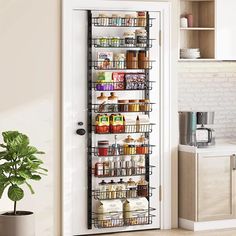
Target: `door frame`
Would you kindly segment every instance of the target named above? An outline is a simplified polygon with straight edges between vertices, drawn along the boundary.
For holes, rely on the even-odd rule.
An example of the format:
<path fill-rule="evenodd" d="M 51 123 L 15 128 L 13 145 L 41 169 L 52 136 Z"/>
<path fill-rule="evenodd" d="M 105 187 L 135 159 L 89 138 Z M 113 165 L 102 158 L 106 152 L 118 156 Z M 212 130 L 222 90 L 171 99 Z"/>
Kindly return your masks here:
<path fill-rule="evenodd" d="M 71 165 L 66 156 L 68 152 L 68 146 L 67 146 L 69 134 L 66 129 L 67 113 L 68 111 L 65 105 L 67 103 L 69 94 L 68 93 L 69 90 L 67 81 L 70 80 L 72 73 L 72 22 L 72 14 L 73 10 L 85 10 L 89 9 L 94 10 L 118 9 L 123 10 L 131 9 L 135 8 L 135 10 L 151 10 L 158 9 L 162 15 L 162 28 L 164 29 L 160 34 L 160 41 L 163 49 L 161 66 L 162 68 L 161 89 L 162 93 L 161 108 L 161 114 L 160 118 L 162 126 L 161 127 L 161 140 L 160 144 L 161 153 L 160 164 L 161 174 L 160 178 L 161 188 L 160 194 L 161 198 L 161 208 L 160 221 L 161 229 L 171 229 L 171 199 L 172 195 L 171 188 L 171 152 L 172 148 L 171 139 L 171 119 L 172 115 L 171 92 L 171 44 L 171 4 L 168 2 L 145 2 L 145 4 L 140 1 L 125 1 L 122 7 L 121 5 L 121 1 L 91 0 L 86 1 L 76 0 L 62 0 L 62 125 L 62 186 L 62 198 L 61 202 L 62 216 L 62 235 L 67 236 L 71 236 L 72 234 L 71 217 L 72 219 L 71 210 L 71 174 L 70 176 Z M 103 5 L 101 8 L 101 3 L 105 3 Z"/>

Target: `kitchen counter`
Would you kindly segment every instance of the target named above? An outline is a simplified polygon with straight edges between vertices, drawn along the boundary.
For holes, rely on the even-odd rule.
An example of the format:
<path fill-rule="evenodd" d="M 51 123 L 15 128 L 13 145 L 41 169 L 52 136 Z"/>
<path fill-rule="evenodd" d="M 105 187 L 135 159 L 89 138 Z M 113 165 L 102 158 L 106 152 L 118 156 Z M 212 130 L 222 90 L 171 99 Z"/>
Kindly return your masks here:
<path fill-rule="evenodd" d="M 221 151 L 223 152 L 227 150 L 227 151 L 236 152 L 236 142 L 235 140 L 229 141 L 231 140 L 217 140 L 216 143 L 216 145 L 207 147 L 208 148 L 199 148 L 194 146 L 184 145 L 179 145 L 179 151 L 193 153 L 204 153 L 221 152 Z"/>

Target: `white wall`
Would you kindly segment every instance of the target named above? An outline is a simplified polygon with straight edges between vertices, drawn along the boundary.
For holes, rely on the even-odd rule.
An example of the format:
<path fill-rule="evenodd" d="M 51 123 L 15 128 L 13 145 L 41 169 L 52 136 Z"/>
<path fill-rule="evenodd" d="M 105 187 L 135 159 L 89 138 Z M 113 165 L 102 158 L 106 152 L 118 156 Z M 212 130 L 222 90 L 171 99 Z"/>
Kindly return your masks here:
<path fill-rule="evenodd" d="M 18 130 L 29 135 L 33 146 L 34 145 L 47 153 L 44 157 L 45 163 L 45 167 L 49 169 L 49 174 L 40 182 L 33 183 L 36 194 L 32 196 L 26 188 L 25 191 L 25 198 L 19 204 L 19 209 L 26 210 L 30 210 L 36 212 L 36 236 L 46 236 L 59 235 L 59 226 L 60 228 L 59 215 L 60 211 L 59 204 L 60 196 L 59 191 L 60 177 L 59 173 L 60 163 L 59 135 L 60 129 L 59 127 L 60 115 L 59 107 L 60 103 L 60 49 L 59 45 L 60 39 L 60 17 L 59 0 L 20 0 L 0 0 L 0 79 L 1 83 L 0 100 L 0 132 L 7 130 Z M 5 196 L 0 202 L 0 211 L 12 210 L 12 203 Z"/>

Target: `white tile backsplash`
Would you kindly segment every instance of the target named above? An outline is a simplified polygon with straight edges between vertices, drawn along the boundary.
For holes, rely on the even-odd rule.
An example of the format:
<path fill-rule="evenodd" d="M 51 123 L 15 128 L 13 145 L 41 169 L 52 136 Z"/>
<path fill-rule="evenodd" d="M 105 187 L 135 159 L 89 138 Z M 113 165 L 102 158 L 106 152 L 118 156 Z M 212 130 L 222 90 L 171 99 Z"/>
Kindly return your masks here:
<path fill-rule="evenodd" d="M 208 68 L 205 73 L 200 71 L 205 71 L 205 67 L 200 67 L 197 71 L 195 65 L 192 71 L 190 66 L 186 69 L 183 68 L 179 70 L 178 77 L 178 102 L 179 110 L 183 111 L 194 110 L 199 111 L 203 110 L 210 111 L 215 111 L 215 129 L 217 138 L 224 138 L 231 137 L 236 138 L 236 63 L 235 66 L 235 71 L 232 72 L 232 68 L 229 69 L 230 72 L 227 72 L 227 68 L 219 67 L 221 68 L 213 67 L 211 70 Z M 222 70 L 223 72 L 218 71 Z"/>

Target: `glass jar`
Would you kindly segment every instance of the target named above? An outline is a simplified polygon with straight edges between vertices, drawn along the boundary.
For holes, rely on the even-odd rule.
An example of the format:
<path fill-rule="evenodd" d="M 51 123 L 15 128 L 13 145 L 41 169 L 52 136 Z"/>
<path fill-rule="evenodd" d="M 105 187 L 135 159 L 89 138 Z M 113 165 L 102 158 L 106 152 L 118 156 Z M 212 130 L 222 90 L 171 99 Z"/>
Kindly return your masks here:
<path fill-rule="evenodd" d="M 138 69 L 138 51 L 134 50 L 128 50 L 126 54 L 126 65 L 127 69 Z"/>
<path fill-rule="evenodd" d="M 98 19 L 98 25 L 103 26 L 108 26 L 109 24 L 109 17 L 105 14 L 99 14 Z"/>
<path fill-rule="evenodd" d="M 114 92 L 111 92 L 109 97 L 108 98 L 108 105 L 109 103 L 108 107 L 108 111 L 111 112 L 117 112 L 118 110 L 118 98 L 115 94 Z"/>
<path fill-rule="evenodd" d="M 133 47 L 135 44 L 135 36 L 134 32 L 130 31 L 129 32 L 125 32 L 123 36 L 124 40 L 124 45 L 128 47 Z"/>
<path fill-rule="evenodd" d="M 102 200 L 106 199 L 107 189 L 107 184 L 103 179 L 102 182 L 99 183 L 99 199 Z"/>
<path fill-rule="evenodd" d="M 101 95 L 97 97 L 97 104 L 96 111 L 99 112 L 106 112 L 107 110 L 107 106 L 106 106 L 108 99 L 108 97 L 103 94 L 105 93 L 101 93 Z"/>
<path fill-rule="evenodd" d="M 144 135 L 141 135 L 136 141 L 136 153 L 139 154 L 143 155 L 148 154 L 149 150 L 148 149 L 148 139 L 146 139 Z"/>
<path fill-rule="evenodd" d="M 126 14 L 124 19 L 125 25 L 126 26 L 135 26 L 135 16 L 131 14 Z"/>
<path fill-rule="evenodd" d="M 138 112 L 140 110 L 139 107 L 139 100 L 129 100 L 128 111 L 131 112 Z"/>
<path fill-rule="evenodd" d="M 118 37 L 112 37 L 111 39 L 110 46 L 113 47 L 119 47 L 120 45 L 120 38 Z"/>
<path fill-rule="evenodd" d="M 147 34 L 146 30 L 142 29 L 138 29 L 135 31 L 136 41 L 136 46 L 139 47 L 146 47 L 147 45 Z"/>
<path fill-rule="evenodd" d="M 115 57 L 114 65 L 115 63 L 114 67 L 118 69 L 124 69 L 125 67 L 125 54 L 117 54 Z"/>
<path fill-rule="evenodd" d="M 148 195 L 148 183 L 144 178 L 140 178 L 142 179 L 138 182 L 137 187 L 137 196 L 142 197 L 147 197 Z"/>
<path fill-rule="evenodd" d="M 116 199 L 116 184 L 112 179 L 107 185 L 107 199 Z"/>
<path fill-rule="evenodd" d="M 149 55 L 148 51 L 142 50 L 140 52 L 139 50 L 138 57 L 138 68 L 141 69 L 149 69 Z"/>
<path fill-rule="evenodd" d="M 124 155 L 132 155 L 136 154 L 135 141 L 129 134 L 125 140 L 123 140 L 124 144 L 123 147 L 124 151 Z"/>
<path fill-rule="evenodd" d="M 107 140 L 102 140 L 98 141 L 98 155 L 101 156 L 106 156 L 108 155 L 109 141 Z"/>
<path fill-rule="evenodd" d="M 121 26 L 122 24 L 122 19 L 120 15 L 116 14 L 112 14 L 112 16 L 111 25 L 116 26 Z"/>
<path fill-rule="evenodd" d="M 119 112 L 128 112 L 129 111 L 128 108 L 129 100 L 118 100 L 118 108 Z"/>
<path fill-rule="evenodd" d="M 122 180 L 124 179 L 119 179 L 121 180 L 117 183 L 116 187 L 117 191 L 116 190 L 117 198 L 121 199 L 126 198 L 126 183 Z"/>
<path fill-rule="evenodd" d="M 127 183 L 127 198 L 136 198 L 137 196 L 137 187 L 135 181 L 131 180 L 133 179 L 131 177 Z"/>
<path fill-rule="evenodd" d="M 140 111 L 144 112 L 149 111 L 150 111 L 150 103 L 149 105 L 150 101 L 149 99 L 141 99 L 143 100 L 139 100 L 139 107 Z"/>
<path fill-rule="evenodd" d="M 141 12 L 137 12 L 137 25 L 141 27 L 145 27 L 146 25 L 146 12 L 144 11 L 139 11 Z"/>

